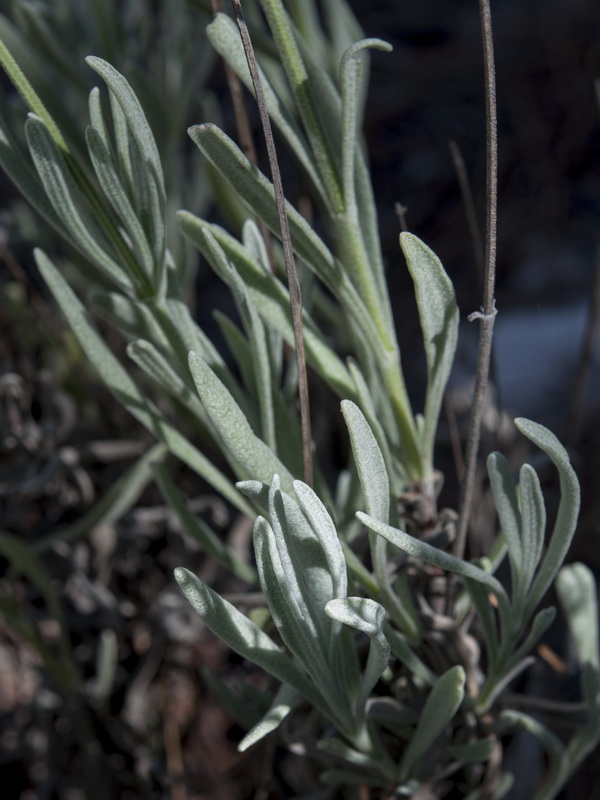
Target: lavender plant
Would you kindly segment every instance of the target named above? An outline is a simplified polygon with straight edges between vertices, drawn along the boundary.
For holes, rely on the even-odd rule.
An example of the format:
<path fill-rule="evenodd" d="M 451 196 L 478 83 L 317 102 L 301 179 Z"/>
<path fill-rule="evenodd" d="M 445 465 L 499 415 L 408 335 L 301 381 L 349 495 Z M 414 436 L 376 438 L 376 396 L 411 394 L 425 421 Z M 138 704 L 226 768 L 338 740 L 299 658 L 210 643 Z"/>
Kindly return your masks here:
<path fill-rule="evenodd" d="M 290 249 L 307 292 L 300 315 L 306 364 L 339 397 L 353 456 L 332 487 L 315 455 L 311 481 L 295 397 L 300 371 L 286 354 L 299 340 L 290 312 L 295 272 L 283 277 L 288 257 L 274 183 L 214 123 L 193 126 L 188 135 L 248 214 L 240 237 L 188 211 L 177 212 L 179 226 L 234 295 L 241 325 L 219 313 L 218 320 L 236 367 L 231 368 L 190 312 L 181 287 L 182 273 L 167 236 L 169 199 L 155 139 L 140 102 L 125 77 L 100 57 L 85 59 L 107 87 L 110 115 L 97 88 L 90 93 L 86 161 L 76 152 L 2 41 L 0 60 L 30 109 L 25 128 L 28 156 L 15 145 L 5 125 L 0 128 L 0 162 L 22 193 L 79 255 L 78 267 L 89 274 L 90 294 L 82 300 L 43 251 L 34 252 L 38 268 L 91 363 L 120 403 L 161 443 L 143 458 L 110 502 L 117 503 L 136 480 L 153 474 L 165 498 L 206 552 L 263 595 L 270 621 L 262 627 L 182 566 L 174 574 L 185 595 L 206 623 L 229 647 L 270 674 L 275 681 L 263 699 L 264 711 L 238 746 L 244 750 L 279 728 L 284 740 L 323 762 L 322 781 L 359 798 L 371 786 L 375 797 L 446 797 L 454 785 L 470 800 L 507 797 L 512 779 L 502 766 L 502 738 L 520 727 L 532 733 L 546 751 L 549 768 L 534 800 L 552 799 L 600 737 L 600 666 L 594 584 L 590 571 L 580 564 L 562 567 L 578 520 L 579 486 L 565 449 L 551 432 L 530 420 L 515 420 L 518 430 L 552 461 L 560 475 L 560 504 L 552 532 L 546 537 L 546 510 L 538 476 L 526 463 L 515 482 L 506 460 L 496 452 L 488 457 L 488 472 L 500 525 L 491 557 L 472 562 L 449 552 L 454 530 L 437 511 L 434 448 L 442 401 L 455 354 L 459 315 L 452 283 L 436 255 L 416 236 L 403 232 L 399 242 L 413 281 L 427 366 L 427 387 L 422 414 L 413 411 L 406 386 L 378 236 L 376 208 L 361 136 L 368 48 L 390 49 L 381 39 L 364 39 L 344 0 L 323 2 L 324 28 L 313 1 L 260 0 L 249 5 L 251 38 L 257 42 L 258 83 L 234 20 L 220 12 L 208 26 L 208 39 L 250 92 L 260 95 L 271 121 L 305 173 L 324 219 L 322 238 L 290 202 L 285 203 Z M 555 583 L 579 654 L 586 719 L 566 744 L 506 693 L 508 685 L 534 662 L 531 654 L 554 619 L 555 609 L 541 605 Z M 244 515 L 252 517 L 255 565 L 247 563 L 190 514 L 163 460 L 167 452 L 179 458 Z M 142 384 L 115 356 L 93 322 L 97 312 L 127 339 L 127 355 L 150 381 Z M 432 574 L 459 575 L 460 584 L 448 579 L 445 614 L 431 611 Z M 225 473 L 192 441 L 215 442 L 231 469 Z M 22 570 L 28 559 L 6 539 L 0 546 Z M 510 590 L 495 573 L 505 560 L 510 568 Z M 154 391 L 172 400 L 172 415 L 152 399 Z M 235 705 L 235 695 L 211 675 L 212 684 Z M 401 501 L 409 491 L 418 502 L 410 506 Z M 358 548 L 367 530 L 368 554 Z"/>

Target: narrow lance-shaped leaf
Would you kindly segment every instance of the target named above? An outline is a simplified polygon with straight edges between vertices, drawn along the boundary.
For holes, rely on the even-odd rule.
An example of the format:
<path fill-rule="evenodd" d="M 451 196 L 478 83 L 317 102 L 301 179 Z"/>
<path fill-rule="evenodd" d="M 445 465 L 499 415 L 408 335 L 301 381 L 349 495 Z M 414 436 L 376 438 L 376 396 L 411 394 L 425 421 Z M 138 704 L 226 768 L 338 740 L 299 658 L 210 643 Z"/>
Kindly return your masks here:
<path fill-rule="evenodd" d="M 524 464 L 520 470 L 519 489 L 521 516 L 522 560 L 521 570 L 523 583 L 526 590 L 529 588 L 542 554 L 546 524 L 546 509 L 538 475 L 530 465 Z"/>
<path fill-rule="evenodd" d="M 238 309 L 251 345 L 252 363 L 260 412 L 262 438 L 273 451 L 277 451 L 270 361 L 264 327 L 257 310 L 242 279 L 229 262 L 223 250 L 209 230 L 205 228 L 204 233 L 208 246 L 213 253 L 215 261 L 219 266 L 222 279 L 228 284 L 236 299 Z"/>
<path fill-rule="evenodd" d="M 313 94 L 314 89 L 309 80 L 305 65 L 290 21 L 281 0 L 261 0 L 261 4 L 277 47 L 281 61 L 295 98 L 296 102 L 312 152 L 313 157 L 326 190 L 329 206 L 335 212 L 343 211 L 343 199 L 338 168 L 334 154 L 335 146 L 332 138 L 333 132 L 324 128 L 321 115 L 317 111 L 317 99 Z"/>
<path fill-rule="evenodd" d="M 520 616 L 524 594 L 524 589 L 522 573 L 523 551 L 521 540 L 521 516 L 514 482 L 506 459 L 499 453 L 494 452 L 490 454 L 487 460 L 487 468 L 496 509 L 498 514 L 501 530 L 507 545 L 510 562 L 513 593 L 513 604 L 517 609 L 516 613 Z"/>
<path fill-rule="evenodd" d="M 365 57 L 364 50 L 369 47 L 390 51 L 391 46 L 379 39 L 366 39 L 350 46 L 343 56 L 340 67 L 340 79 L 342 94 L 341 118 L 342 122 L 342 178 L 344 202 L 344 212 L 337 220 L 337 234 L 344 253 L 343 260 L 373 319 L 382 330 L 384 338 L 394 339 L 394 328 L 388 290 L 381 278 L 380 259 L 373 259 L 368 249 L 369 245 L 362 226 L 374 223 L 369 216 L 361 217 L 357 199 L 357 177 L 354 169 L 359 166 L 362 155 L 359 138 L 362 113 L 362 62 Z"/>
<path fill-rule="evenodd" d="M 346 564 L 340 540 L 332 519 L 324 505 L 313 490 L 307 484 L 297 480 L 293 484 L 294 491 L 303 512 L 321 546 L 331 579 L 333 597 L 345 597 L 347 592 L 347 579 Z"/>
<path fill-rule="evenodd" d="M 303 514 L 295 500 L 279 490 L 279 476 L 273 476 L 269 494 L 268 510 L 274 535 L 273 540 L 277 549 L 279 559 L 287 575 L 286 579 L 290 589 L 295 593 L 298 606 L 304 619 L 304 625 L 310 628 L 317 640 L 321 652 L 327 653 L 332 634 L 330 621 L 323 611 L 325 605 L 333 596 L 334 589 L 333 580 L 320 538 L 314 531 L 310 518 Z"/>
<path fill-rule="evenodd" d="M 390 653 L 390 646 L 383 632 L 383 627 L 386 615 L 384 607 L 371 599 L 358 597 L 349 597 L 331 600 L 325 607 L 325 612 L 332 618 L 369 636 L 370 642 L 369 654 L 365 668 L 356 705 L 356 717 L 359 721 L 363 716 L 366 703 L 372 690 L 388 665 Z"/>
<path fill-rule="evenodd" d="M 377 441 L 383 458 L 390 483 L 391 493 L 399 496 L 402 492 L 404 485 L 398 474 L 397 464 L 391 456 L 390 443 L 380 416 L 386 417 L 385 412 L 381 414 L 382 409 L 375 405 L 375 400 L 365 377 L 355 361 L 350 356 L 347 360 L 348 369 L 353 379 L 358 400 L 357 404 L 364 415 Z M 389 406 L 389 399 L 386 395 L 384 403 L 387 399 L 387 415 L 391 417 L 391 410 Z"/>
<path fill-rule="evenodd" d="M 389 481 L 386 466 L 380 449 L 368 423 L 358 406 L 345 399 L 341 404 L 342 412 L 349 431 L 353 453 L 364 496 L 367 513 L 384 523 L 388 523 L 390 502 L 389 491 Z"/>
<path fill-rule="evenodd" d="M 303 671 L 283 653 L 273 640 L 248 618 L 227 601 L 221 597 L 185 568 L 176 568 L 175 577 L 187 599 L 204 621 L 208 628 L 220 638 L 235 652 L 264 669 L 279 680 L 292 686 L 318 708 L 327 708 L 327 703 L 318 690 L 305 676 Z"/>
<path fill-rule="evenodd" d="M 286 288 L 276 277 L 265 272 L 242 245 L 222 229 L 217 226 L 209 224 L 187 212 L 179 212 L 178 218 L 184 232 L 212 263 L 211 254 L 206 246 L 203 231 L 207 227 L 217 240 L 240 275 L 260 314 L 267 324 L 279 332 L 288 344 L 293 344 L 293 329 L 291 324 L 289 295 Z M 308 363 L 315 369 L 340 397 L 354 396 L 353 383 L 343 363 L 326 342 L 324 338 L 304 309 L 303 315 L 305 347 Z"/>
<path fill-rule="evenodd" d="M 253 432 L 244 414 L 228 390 L 200 355 L 191 352 L 189 356 L 189 365 L 199 396 L 210 419 L 221 440 L 224 452 L 230 461 L 239 479 L 257 479 L 266 483 L 270 481 L 273 474 L 279 474 L 284 490 L 292 492 L 292 476 L 269 447 Z"/>
<path fill-rule="evenodd" d="M 326 648 L 313 614 L 299 583 L 299 576 L 283 541 L 283 532 L 279 523 L 275 532 L 264 518 L 258 517 L 254 524 L 253 538 L 259 576 L 275 624 L 284 642 L 315 684 L 327 699 L 324 714 L 346 729 L 349 723 L 348 714 L 340 689 L 333 679 L 325 658 Z"/>
<path fill-rule="evenodd" d="M 424 426 L 422 438 L 422 454 L 431 463 L 435 436 L 444 393 L 454 358 L 457 343 L 459 315 L 453 286 L 440 261 L 433 251 L 411 233 L 401 233 L 400 242 L 414 284 L 426 356 L 428 376 L 424 416 Z"/>
<path fill-rule="evenodd" d="M 42 122 L 37 118 L 29 116 L 26 125 L 26 133 L 33 160 L 48 196 L 75 246 L 89 258 L 106 276 L 109 280 L 127 292 L 133 287 L 129 278 L 110 252 L 110 248 L 102 232 L 88 214 L 82 211 L 87 206 L 60 151 Z"/>
<path fill-rule="evenodd" d="M 565 611 L 572 636 L 576 646 L 579 661 L 582 665 L 587 663 L 596 669 L 600 668 L 598 625 L 598 612 L 596 588 L 596 583 L 592 572 L 586 565 L 577 562 L 562 568 L 557 576 L 556 587 L 561 603 Z"/>
<path fill-rule="evenodd" d="M 238 751 L 243 752 L 253 745 L 278 728 L 281 723 L 290 712 L 299 699 L 299 695 L 297 691 L 287 684 L 283 684 L 280 688 L 271 706 L 262 719 L 257 723 L 253 727 L 246 735 L 238 745 Z"/>
<path fill-rule="evenodd" d="M 420 776 L 417 764 L 420 758 L 426 753 L 437 738 L 452 719 L 460 706 L 464 697 L 465 672 L 461 666 L 455 666 L 450 669 L 439 678 L 430 693 L 426 701 L 415 732 L 404 753 L 399 765 L 399 781 L 404 781 L 413 775 Z"/>
<path fill-rule="evenodd" d="M 102 140 L 106 150 L 112 154 L 112 145 L 108 129 L 102 108 L 100 90 L 95 86 L 89 93 L 88 102 L 88 109 L 90 118 L 91 126 L 95 129 Z"/>
<path fill-rule="evenodd" d="M 394 345 L 387 340 L 382 344 L 381 338 L 382 332 L 377 329 L 358 292 L 347 275 L 322 241 L 299 213 L 287 202 L 286 208 L 294 252 L 316 273 L 338 299 L 345 311 L 355 322 L 369 343 L 376 357 L 385 362 L 391 357 L 388 349 Z M 280 231 L 272 184 L 244 155 L 236 145 L 215 124 L 196 125 L 188 130 L 189 135 L 204 155 L 219 171 L 251 212 L 259 217 L 277 237 Z"/>
<path fill-rule="evenodd" d="M 562 564 L 570 546 L 576 527 L 580 503 L 580 489 L 576 474 L 570 464 L 567 452 L 555 436 L 549 430 L 538 424 L 519 417 L 514 423 L 520 431 L 550 457 L 559 473 L 560 481 L 561 498 L 552 535 L 545 555 L 533 584 L 525 609 L 526 616 L 530 616 L 550 586 Z"/>
<path fill-rule="evenodd" d="M 113 67 L 109 63 L 98 57 L 90 56 L 86 58 L 86 63 L 101 76 L 117 100 L 127 120 L 129 128 L 137 143 L 144 157 L 152 166 L 156 175 L 160 180 L 159 187 L 161 195 L 164 199 L 164 185 L 162 181 L 162 168 L 158 151 L 153 135 L 139 101 L 126 79 Z"/>
<path fill-rule="evenodd" d="M 87 127 L 86 136 L 90 157 L 100 184 L 107 198 L 116 212 L 121 222 L 128 233 L 136 259 L 150 281 L 153 281 L 154 266 L 153 255 L 147 241 L 141 224 L 132 206 L 114 167 L 111 156 L 103 141 L 101 134 L 92 127 Z"/>
<path fill-rule="evenodd" d="M 413 537 L 400 530 L 379 521 L 361 512 L 356 512 L 357 518 L 370 529 L 383 536 L 399 549 L 409 554 L 441 569 L 453 572 L 484 584 L 494 593 L 498 600 L 501 612 L 508 618 L 509 612 L 509 604 L 508 597 L 504 588 L 500 582 L 490 574 L 468 562 L 464 561 Z"/>
<path fill-rule="evenodd" d="M 311 181 L 325 201 L 326 195 L 322 182 L 311 156 L 309 146 L 303 134 L 277 96 L 263 71 L 259 68 L 266 105 L 270 117 L 310 177 Z M 207 35 L 214 48 L 228 63 L 249 91 L 254 95 L 254 87 L 250 75 L 245 54 L 238 29 L 234 22 L 226 14 L 217 14 L 212 23 L 207 26 Z"/>
<path fill-rule="evenodd" d="M 385 523 L 389 521 L 389 479 L 381 451 L 365 417 L 357 406 L 349 401 L 342 401 L 342 410 L 350 435 L 354 459 L 356 464 L 367 509 L 370 515 Z M 387 544 L 386 539 L 370 531 L 369 537 L 373 566 L 381 591 L 381 598 L 390 614 L 403 631 L 414 639 L 420 637 L 420 622 L 416 615 L 412 613 L 409 605 L 401 603 L 392 588 L 387 569 Z"/>
<path fill-rule="evenodd" d="M 32 206 L 39 213 L 63 236 L 68 237 L 67 232 L 59 216 L 50 202 L 39 178 L 35 173 L 29 161 L 25 159 L 11 138 L 1 118 L 0 121 L 0 166 L 14 183 L 19 191 Z"/>

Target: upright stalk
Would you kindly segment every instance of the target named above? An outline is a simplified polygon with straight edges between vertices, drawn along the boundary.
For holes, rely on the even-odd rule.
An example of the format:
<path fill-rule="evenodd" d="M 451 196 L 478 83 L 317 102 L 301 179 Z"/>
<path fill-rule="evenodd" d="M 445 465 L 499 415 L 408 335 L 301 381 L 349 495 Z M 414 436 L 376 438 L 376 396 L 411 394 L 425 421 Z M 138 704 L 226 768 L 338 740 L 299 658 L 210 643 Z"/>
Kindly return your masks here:
<path fill-rule="evenodd" d="M 461 485 L 458 531 L 454 545 L 454 554 L 461 559 L 464 554 L 472 504 L 482 419 L 491 358 L 493 331 L 496 312 L 494 293 L 495 283 L 497 232 L 497 184 L 498 162 L 496 87 L 492 26 L 489 0 L 479 0 L 483 47 L 486 115 L 486 140 L 487 158 L 486 181 L 486 224 L 485 265 L 482 310 L 469 315 L 469 321 L 480 319 L 480 336 L 477 368 L 465 459 L 465 471 Z"/>
<path fill-rule="evenodd" d="M 254 88 L 269 159 L 278 214 L 291 304 L 298 382 L 302 443 L 304 482 L 311 486 L 313 482 L 312 443 L 307 375 L 303 336 L 302 305 L 300 286 L 296 269 L 285 204 L 285 199 L 272 130 L 264 96 L 262 84 L 254 52 L 242 10 L 240 0 L 233 0 L 233 6 Z"/>

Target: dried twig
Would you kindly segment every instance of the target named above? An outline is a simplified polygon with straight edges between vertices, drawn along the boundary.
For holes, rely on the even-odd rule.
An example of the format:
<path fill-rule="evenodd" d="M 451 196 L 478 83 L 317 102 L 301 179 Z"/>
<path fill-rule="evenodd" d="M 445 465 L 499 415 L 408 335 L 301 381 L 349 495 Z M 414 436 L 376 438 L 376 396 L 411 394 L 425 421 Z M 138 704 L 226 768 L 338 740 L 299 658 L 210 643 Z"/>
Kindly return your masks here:
<path fill-rule="evenodd" d="M 251 163 L 258 165 L 258 158 L 250 123 L 244 100 L 242 83 L 237 75 L 226 59 L 223 59 L 225 74 L 233 108 L 239 142 L 244 153 Z M 271 233 L 263 221 L 259 220 L 258 225 L 264 241 L 272 271 L 275 272 L 275 262 L 272 245 Z M 225 12 L 225 7 L 223 0 L 211 0 L 213 10 L 215 14 Z"/>
<path fill-rule="evenodd" d="M 240 0 L 233 0 L 233 5 L 253 83 L 267 149 L 272 176 L 281 232 L 283 251 L 287 274 L 291 305 L 299 389 L 299 397 L 302 439 L 304 481 L 311 486 L 313 481 L 312 443 L 307 374 L 303 336 L 301 292 L 297 274 L 285 205 L 285 199 L 272 130 L 264 96 L 262 84 L 253 48 L 243 14 Z"/>
<path fill-rule="evenodd" d="M 464 554 L 473 496 L 482 417 L 489 372 L 494 323 L 496 312 L 494 295 L 497 235 L 497 117 L 494 55 L 491 16 L 489 0 L 480 0 L 480 10 L 483 46 L 486 106 L 487 173 L 486 178 L 486 233 L 485 266 L 482 310 L 469 315 L 469 320 L 480 319 L 480 339 L 472 409 L 467 440 L 465 472 L 461 485 L 461 493 L 459 509 L 460 518 L 453 553 L 460 558 Z"/>

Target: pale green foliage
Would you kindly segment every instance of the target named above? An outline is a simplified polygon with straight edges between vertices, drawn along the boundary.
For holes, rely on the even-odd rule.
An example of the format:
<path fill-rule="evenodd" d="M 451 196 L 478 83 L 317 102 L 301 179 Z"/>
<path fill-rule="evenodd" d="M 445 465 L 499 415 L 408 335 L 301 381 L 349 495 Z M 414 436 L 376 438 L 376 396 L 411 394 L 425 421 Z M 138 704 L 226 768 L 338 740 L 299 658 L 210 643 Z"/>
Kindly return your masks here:
<path fill-rule="evenodd" d="M 271 181 L 248 160 L 236 143 L 213 123 L 191 127 L 190 138 L 228 187 L 229 196 L 249 215 L 240 238 L 186 210 L 178 212 L 179 227 L 232 291 L 242 327 L 221 315 L 218 319 L 239 369 L 231 370 L 183 302 L 183 270 L 170 249 L 170 201 L 158 148 L 142 104 L 124 76 L 103 59 L 86 59 L 108 90 L 110 115 L 97 88 L 90 93 L 86 160 L 77 154 L 3 44 L 0 59 L 32 111 L 25 125 L 30 161 L 0 126 L 0 163 L 27 198 L 80 255 L 91 307 L 128 341 L 126 353 L 171 403 L 174 414 L 152 400 L 151 391 L 125 368 L 100 336 L 88 307 L 42 251 L 34 253 L 39 270 L 91 363 L 118 401 L 159 440 L 79 527 L 62 533 L 68 539 L 82 534 L 91 521 L 109 518 L 131 504 L 152 476 L 187 531 L 207 553 L 249 584 L 259 582 L 273 624 L 266 631 L 183 567 L 175 571 L 179 586 L 206 624 L 234 651 L 265 669 L 279 684 L 260 718 L 243 720 L 251 729 L 239 747 L 244 750 L 311 707 L 322 723 L 318 750 L 325 765 L 324 782 L 376 786 L 389 793 L 425 796 L 466 765 L 488 762 L 499 745 L 498 732 L 520 726 L 531 732 L 547 751 L 550 770 L 535 800 L 550 800 L 600 736 L 600 669 L 597 638 L 585 629 L 598 629 L 593 577 L 581 564 L 561 569 L 578 520 L 579 487 L 566 452 L 551 432 L 527 420 L 516 420 L 517 428 L 552 460 L 560 476 L 561 500 L 554 528 L 545 546 L 545 507 L 538 477 L 528 464 L 522 467 L 517 485 L 505 459 L 495 452 L 488 458 L 488 471 L 511 573 L 510 593 L 484 558 L 477 564 L 449 555 L 440 522 L 430 543 L 404 530 L 412 521 L 399 505 L 408 490 L 434 505 L 434 446 L 441 406 L 456 349 L 458 314 L 452 283 L 434 252 L 410 233 L 399 238 L 414 285 L 427 366 L 427 388 L 422 416 L 413 412 L 406 389 L 378 237 L 375 203 L 360 137 L 368 48 L 390 49 L 380 40 L 362 39 L 344 0 L 323 3 L 328 29 L 321 29 L 314 3 L 259 0 L 271 32 L 253 15 L 254 33 L 271 36 L 279 58 L 259 50 L 267 107 L 273 122 L 307 176 L 325 212 L 326 241 L 288 201 L 287 210 L 294 253 L 312 284 L 303 315 L 307 363 L 340 400 L 353 454 L 332 495 L 317 462 L 314 490 L 297 479 L 301 463 L 299 424 L 294 402 L 295 376 L 285 357 L 285 345 L 293 345 L 288 289 L 280 276 L 279 224 Z M 587 720 L 565 747 L 538 719 L 495 703 L 512 678 L 532 663 L 531 652 L 554 618 L 554 608 L 537 609 L 555 578 L 582 664 L 582 694 L 588 706 Z M 242 513 L 254 517 L 255 572 L 190 513 L 162 460 L 170 451 Z M 236 26 L 220 13 L 209 25 L 208 38 L 249 89 L 253 90 Z M 454 619 L 424 612 L 429 579 L 438 571 L 461 576 L 463 591 Z M 58 617 L 60 610 L 40 563 L 26 560 L 19 545 L 5 536 L 0 551 L 37 583 Z M 191 433 L 217 444 L 234 475 L 224 473 L 190 442 Z M 465 769 L 461 779 L 471 800 L 489 796 L 476 770 Z M 262 222 L 275 236 L 272 265 L 256 221 Z M 486 652 L 482 664 L 464 656 L 476 636 Z M 368 531 L 370 567 L 360 562 L 361 523 Z M 503 797 L 512 778 L 500 775 L 493 796 Z M 230 691 L 209 675 L 210 683 L 233 708 Z M 46 654 L 60 680 L 77 680 L 61 671 Z M 348 354 L 343 360 L 335 350 L 342 341 Z M 333 303 L 335 322 L 322 310 Z M 462 627 L 474 617 L 470 635 Z M 439 658 L 430 659 L 434 639 Z"/>

